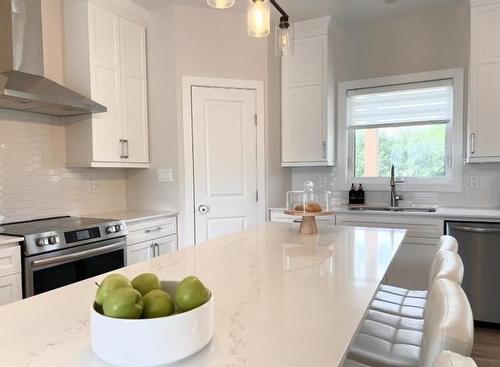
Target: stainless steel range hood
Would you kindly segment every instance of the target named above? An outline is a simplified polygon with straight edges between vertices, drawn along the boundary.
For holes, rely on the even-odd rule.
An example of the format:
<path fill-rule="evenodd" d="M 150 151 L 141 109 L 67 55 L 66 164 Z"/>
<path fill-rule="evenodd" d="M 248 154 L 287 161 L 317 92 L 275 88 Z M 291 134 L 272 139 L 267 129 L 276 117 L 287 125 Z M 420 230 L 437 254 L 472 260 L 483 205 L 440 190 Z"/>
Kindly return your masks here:
<path fill-rule="evenodd" d="M 67 116 L 106 112 L 106 107 L 72 91 L 44 76 L 43 53 L 43 39 L 41 12 L 41 0 L 0 0 L 0 108 L 59 116 Z"/>

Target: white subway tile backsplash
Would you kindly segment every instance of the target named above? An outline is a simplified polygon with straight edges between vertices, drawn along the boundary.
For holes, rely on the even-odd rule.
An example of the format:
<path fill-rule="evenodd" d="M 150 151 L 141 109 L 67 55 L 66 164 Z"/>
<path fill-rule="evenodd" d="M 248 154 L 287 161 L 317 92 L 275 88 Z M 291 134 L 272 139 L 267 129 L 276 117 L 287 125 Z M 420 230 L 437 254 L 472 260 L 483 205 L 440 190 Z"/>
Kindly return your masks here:
<path fill-rule="evenodd" d="M 7 111 L 0 111 L 0 221 L 6 222 L 58 215 L 79 215 L 89 213 L 126 209 L 126 177 L 124 169 L 69 169 L 65 167 L 65 123 L 57 118 Z M 91 193 L 91 180 L 98 181 L 99 193 Z"/>

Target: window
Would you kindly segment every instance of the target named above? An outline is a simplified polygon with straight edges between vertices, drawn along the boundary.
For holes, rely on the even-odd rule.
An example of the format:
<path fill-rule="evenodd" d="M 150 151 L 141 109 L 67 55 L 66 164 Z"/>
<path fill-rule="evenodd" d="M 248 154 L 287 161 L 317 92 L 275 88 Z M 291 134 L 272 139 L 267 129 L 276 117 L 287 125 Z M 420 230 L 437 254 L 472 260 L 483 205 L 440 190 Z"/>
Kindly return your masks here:
<path fill-rule="evenodd" d="M 345 136 L 346 144 L 339 143 L 340 149 L 346 149 L 346 154 L 339 153 L 339 159 L 343 159 L 346 167 L 346 185 L 355 182 L 376 185 L 375 189 L 387 184 L 392 164 L 394 165 L 397 177 L 403 179 L 407 190 L 420 190 L 426 185 L 447 185 L 451 192 L 460 189 L 462 130 L 462 120 L 463 76 L 460 70 L 446 71 L 342 83 L 340 89 L 340 116 L 343 123 L 339 123 L 339 137 Z M 454 160 L 459 163 L 453 165 Z"/>

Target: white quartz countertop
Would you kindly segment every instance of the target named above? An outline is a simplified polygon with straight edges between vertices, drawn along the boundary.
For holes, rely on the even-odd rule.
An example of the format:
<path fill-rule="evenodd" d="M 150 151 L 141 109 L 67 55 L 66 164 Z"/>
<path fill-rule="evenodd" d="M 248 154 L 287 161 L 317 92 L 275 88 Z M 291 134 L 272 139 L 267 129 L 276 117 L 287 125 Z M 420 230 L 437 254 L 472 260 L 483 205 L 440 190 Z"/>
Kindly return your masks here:
<path fill-rule="evenodd" d="M 179 212 L 175 211 L 146 210 L 121 210 L 119 211 L 115 211 L 99 213 L 94 213 L 83 215 L 86 217 L 102 218 L 103 219 L 118 220 L 122 219 L 129 223 L 145 220 L 155 219 L 161 217 L 170 216 L 177 216 Z"/>
<path fill-rule="evenodd" d="M 17 237 L 4 235 L 0 235 L 0 246 L 6 245 L 9 244 L 13 244 L 21 242 L 24 240 L 22 237 Z"/>
<path fill-rule="evenodd" d="M 366 209 L 361 211 L 359 210 L 351 210 L 346 206 L 332 207 L 332 211 L 337 214 L 366 215 L 383 215 L 388 216 L 393 215 L 402 216 L 435 217 L 447 219 L 468 219 L 475 220 L 479 219 L 484 220 L 500 220 L 500 208 L 474 208 L 458 207 L 454 208 L 450 207 L 438 207 L 436 212 L 417 212 L 405 211 L 399 212 L 383 211 L 379 211 Z M 269 208 L 272 210 L 286 210 L 283 208 Z M 383 204 L 373 206 L 385 206 Z"/>
<path fill-rule="evenodd" d="M 297 233 L 298 226 L 280 223 L 270 223 L 260 227 L 209 241 L 203 244 L 122 269 L 129 278 L 144 272 L 154 272 L 162 279 L 179 279 L 192 274 L 199 276 L 215 295 L 215 335 L 209 345 L 196 355 L 175 364 L 175 366 L 260 366 L 337 366 L 341 364 L 350 343 L 372 299 L 405 235 L 405 230 L 320 226 L 320 236 L 302 236 Z M 15 303 L 0 307 L 0 366 L 40 366 L 103 367 L 107 365 L 96 357 L 91 350 L 89 336 L 89 315 L 95 292 L 94 282 L 102 280 L 100 276 Z"/>

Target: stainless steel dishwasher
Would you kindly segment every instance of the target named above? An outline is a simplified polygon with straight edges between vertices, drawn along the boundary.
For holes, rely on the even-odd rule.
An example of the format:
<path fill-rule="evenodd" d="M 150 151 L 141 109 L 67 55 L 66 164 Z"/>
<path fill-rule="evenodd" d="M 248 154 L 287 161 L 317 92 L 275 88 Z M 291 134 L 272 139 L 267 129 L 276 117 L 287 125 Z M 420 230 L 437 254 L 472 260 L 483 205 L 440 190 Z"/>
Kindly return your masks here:
<path fill-rule="evenodd" d="M 459 244 L 459 253 L 464 263 L 465 271 L 463 284 L 462 286 L 471 304 L 475 321 L 481 323 L 497 324 L 491 326 L 500 327 L 500 223 L 472 222 L 468 222 L 446 221 L 446 233 L 455 237 Z"/>

